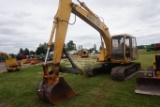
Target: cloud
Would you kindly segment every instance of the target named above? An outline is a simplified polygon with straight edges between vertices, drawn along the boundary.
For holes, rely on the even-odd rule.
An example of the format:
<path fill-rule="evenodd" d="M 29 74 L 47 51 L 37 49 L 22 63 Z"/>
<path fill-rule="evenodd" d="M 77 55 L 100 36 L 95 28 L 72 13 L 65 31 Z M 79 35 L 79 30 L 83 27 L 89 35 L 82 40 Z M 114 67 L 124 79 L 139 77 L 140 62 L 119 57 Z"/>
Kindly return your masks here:
<path fill-rule="evenodd" d="M 156 43 L 160 43 L 160 35 L 159 37 L 160 33 L 157 34 L 155 34 L 144 36 L 138 37 L 137 39 L 138 45 L 144 45 Z"/>
<path fill-rule="evenodd" d="M 42 0 L 1 0 L 0 7 L 0 51 L 11 53 L 18 53 L 20 48 L 27 48 L 30 50 L 35 50 L 39 43 L 49 42 L 48 41 L 50 34 L 54 16 L 56 13 L 58 6 L 58 0 L 52 0 L 48 1 Z M 112 35 L 116 34 L 127 33 L 137 37 L 137 42 L 139 45 L 143 44 L 147 44 L 155 42 L 160 42 L 159 36 L 160 32 L 160 16 L 159 12 L 160 8 L 160 0 L 131 0 L 133 1 L 125 0 L 122 1 L 118 0 L 105 0 L 101 1 L 97 0 L 92 1 L 90 0 L 84 0 L 86 1 L 80 0 L 85 2 L 88 7 L 96 14 L 100 17 L 103 17 L 105 23 L 109 28 Z M 82 45 L 86 48 L 92 48 L 93 44 L 97 44 L 97 49 L 100 44 L 100 36 L 98 32 L 90 26 L 83 21 L 77 17 L 75 25 L 71 26 L 69 25 L 67 34 L 66 41 L 73 40 L 77 45 Z M 70 22 L 74 22 L 74 16 L 72 13 L 71 17 Z M 79 3 L 75 0 L 72 1 L 78 4 Z"/>

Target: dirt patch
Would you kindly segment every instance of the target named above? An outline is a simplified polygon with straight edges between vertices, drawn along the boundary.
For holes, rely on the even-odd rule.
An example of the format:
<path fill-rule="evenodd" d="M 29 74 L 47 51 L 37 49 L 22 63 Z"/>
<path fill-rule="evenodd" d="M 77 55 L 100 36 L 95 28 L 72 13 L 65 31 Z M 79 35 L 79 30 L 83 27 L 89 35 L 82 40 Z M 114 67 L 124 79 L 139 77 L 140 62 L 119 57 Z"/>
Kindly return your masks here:
<path fill-rule="evenodd" d="M 93 55 L 95 56 L 90 56 L 87 58 L 82 58 L 79 56 L 71 56 L 74 62 L 78 67 L 83 68 L 88 65 L 95 64 L 97 62 L 96 59 L 97 57 L 98 59 L 98 55 Z M 66 59 L 62 59 L 61 62 L 61 63 L 66 64 L 64 65 L 70 67 L 71 66 L 70 62 Z"/>
<path fill-rule="evenodd" d="M 8 104 L 4 103 L 0 103 L 0 107 L 10 107 Z"/>
<path fill-rule="evenodd" d="M 96 62 L 96 58 L 98 58 L 98 54 L 90 56 L 87 58 L 81 58 L 80 56 L 76 56 L 76 55 L 71 56 L 75 64 L 79 67 L 83 69 L 85 66 L 95 64 Z M 7 71 L 5 67 L 5 63 L 0 63 L 0 73 L 7 72 Z M 69 61 L 67 60 L 69 59 L 62 59 L 61 62 L 62 63 L 66 65 L 64 66 L 71 67 L 71 65 Z M 21 61 L 21 68 L 25 68 L 31 66 L 31 64 L 23 64 Z M 49 61 L 47 62 L 51 62 L 53 61 Z"/>
<path fill-rule="evenodd" d="M 5 64 L 4 63 L 0 63 L 0 73 L 5 72 L 7 71 L 5 67 Z"/>

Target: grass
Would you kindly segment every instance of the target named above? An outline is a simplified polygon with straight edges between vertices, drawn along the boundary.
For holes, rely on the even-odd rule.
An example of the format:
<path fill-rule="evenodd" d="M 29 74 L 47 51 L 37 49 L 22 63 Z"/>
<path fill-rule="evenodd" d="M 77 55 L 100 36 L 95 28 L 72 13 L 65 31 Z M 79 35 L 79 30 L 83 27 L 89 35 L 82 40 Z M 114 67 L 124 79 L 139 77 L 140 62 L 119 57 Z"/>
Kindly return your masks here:
<path fill-rule="evenodd" d="M 63 101 L 62 103 L 58 105 L 54 105 L 54 107 L 159 107 L 160 103 L 160 97 L 156 96 L 154 96 L 138 95 L 134 93 L 135 87 L 136 85 L 135 80 L 137 76 L 135 76 L 127 81 L 122 82 L 114 81 L 111 79 L 110 75 L 99 75 L 93 78 L 87 78 L 83 76 L 63 73 L 60 73 L 60 76 L 64 77 L 65 79 L 70 85 L 79 95 L 75 97 L 70 100 Z M 53 105 L 45 101 L 39 99 L 35 93 L 36 87 L 38 83 L 42 78 L 43 75 L 41 66 L 30 66 L 32 67 L 24 68 L 19 72 L 5 73 L 0 73 L 0 107 L 53 107 Z M 140 52 L 139 50 L 139 58 L 137 61 L 141 62 L 142 68 L 142 70 L 145 70 L 148 66 L 152 65 L 154 56 L 156 54 L 158 54 L 158 52 L 146 52 L 141 50 Z"/>
<path fill-rule="evenodd" d="M 142 63 L 141 64 L 141 66 L 142 70 L 146 70 L 148 67 L 153 65 L 154 59 L 154 55 L 156 54 L 160 54 L 160 51 L 156 51 L 146 52 L 146 50 L 139 50 L 139 56 L 138 60 L 135 61 Z"/>

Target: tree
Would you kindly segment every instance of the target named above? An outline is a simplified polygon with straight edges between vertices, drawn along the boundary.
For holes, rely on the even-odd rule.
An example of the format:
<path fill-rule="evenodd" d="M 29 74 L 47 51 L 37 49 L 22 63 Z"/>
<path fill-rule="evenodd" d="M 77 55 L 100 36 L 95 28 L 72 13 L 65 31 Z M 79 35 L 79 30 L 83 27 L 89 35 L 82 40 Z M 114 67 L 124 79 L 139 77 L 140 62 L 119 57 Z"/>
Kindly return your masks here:
<path fill-rule="evenodd" d="M 20 48 L 19 54 L 22 54 L 22 56 L 24 52 L 22 48 Z"/>
<path fill-rule="evenodd" d="M 26 58 L 26 55 L 29 55 L 29 51 L 26 47 L 24 51 L 21 47 L 19 51 L 19 52 L 16 57 L 19 61 L 20 60 Z"/>
<path fill-rule="evenodd" d="M 97 47 L 95 43 L 94 46 L 94 50 L 97 51 Z"/>
<path fill-rule="evenodd" d="M 37 55 L 44 54 L 46 54 L 48 46 L 48 44 L 46 43 L 42 44 L 39 44 L 39 47 L 37 47 L 36 52 Z M 54 45 L 54 43 L 52 43 L 52 45 L 50 49 L 50 52 L 53 51 Z"/>
<path fill-rule="evenodd" d="M 82 44 L 81 46 L 80 44 L 78 47 L 78 50 L 82 50 L 83 48 Z"/>
<path fill-rule="evenodd" d="M 67 43 L 66 48 L 66 50 L 71 51 L 72 50 L 76 50 L 76 46 L 74 42 L 71 40 Z"/>
<path fill-rule="evenodd" d="M 23 52 L 24 55 L 29 55 L 29 50 L 26 48 Z"/>
<path fill-rule="evenodd" d="M 136 47 L 139 49 L 145 49 L 145 45 L 141 45 Z"/>
<path fill-rule="evenodd" d="M 16 56 L 16 55 L 12 53 L 8 54 L 13 58 L 17 57 Z"/>
<path fill-rule="evenodd" d="M 91 48 L 87 51 L 90 53 L 91 53 L 96 50 L 93 48 Z"/>
<path fill-rule="evenodd" d="M 44 48 L 46 47 L 41 46 L 36 49 L 36 54 L 39 55 L 43 53 L 44 54 L 45 54 L 47 49 Z"/>
<path fill-rule="evenodd" d="M 35 54 L 35 52 L 31 50 L 29 53 L 33 55 Z"/>

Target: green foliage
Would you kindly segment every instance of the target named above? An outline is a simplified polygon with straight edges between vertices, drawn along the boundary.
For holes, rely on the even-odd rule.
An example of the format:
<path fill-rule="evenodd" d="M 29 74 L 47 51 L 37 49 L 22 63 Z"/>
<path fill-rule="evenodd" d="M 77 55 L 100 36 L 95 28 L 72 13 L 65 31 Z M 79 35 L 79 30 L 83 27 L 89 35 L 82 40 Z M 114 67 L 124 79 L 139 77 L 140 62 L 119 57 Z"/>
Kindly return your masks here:
<path fill-rule="evenodd" d="M 145 49 L 145 45 L 141 45 L 136 47 L 139 49 Z"/>
<path fill-rule="evenodd" d="M 12 54 L 8 54 L 13 58 L 17 57 L 15 56 L 17 55 L 10 53 Z"/>
<path fill-rule="evenodd" d="M 23 52 L 24 55 L 29 55 L 29 51 L 26 47 L 25 50 Z"/>
<path fill-rule="evenodd" d="M 29 53 L 33 55 L 35 54 L 35 52 L 31 50 Z"/>
<path fill-rule="evenodd" d="M 22 56 L 25 55 L 29 55 L 29 51 L 28 48 L 27 49 L 26 47 L 24 51 L 21 47 L 18 54 L 18 55 Z"/>
<path fill-rule="evenodd" d="M 94 51 L 96 52 L 95 48 L 91 48 L 87 50 L 90 54 L 91 53 Z"/>
<path fill-rule="evenodd" d="M 66 45 L 66 49 L 67 51 L 76 50 L 76 45 L 71 39 Z"/>
<path fill-rule="evenodd" d="M 38 55 L 42 54 L 46 54 L 47 48 L 47 44 L 45 42 L 44 44 L 40 44 L 38 48 L 36 50 L 36 54 Z"/>
<path fill-rule="evenodd" d="M 36 52 L 37 55 L 44 54 L 46 54 L 48 46 L 48 44 L 46 43 L 42 44 L 39 44 L 39 47 L 37 47 Z M 53 51 L 54 44 L 53 42 L 50 50 L 50 52 Z"/>
<path fill-rule="evenodd" d="M 8 58 L 6 56 L 2 55 L 0 55 L 0 61 L 4 61 Z"/>
<path fill-rule="evenodd" d="M 23 49 L 21 47 L 19 53 L 22 54 L 23 54 Z"/>
<path fill-rule="evenodd" d="M 19 61 L 20 60 L 25 58 L 27 57 L 25 56 L 30 54 L 28 49 L 26 47 L 24 51 L 21 47 L 19 51 L 19 52 L 16 57 Z"/>

